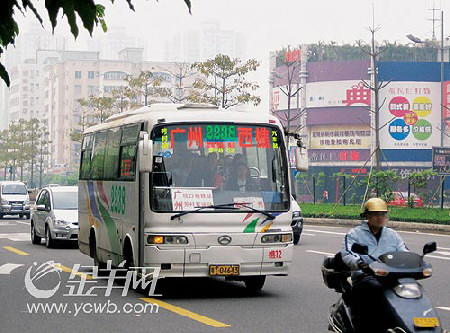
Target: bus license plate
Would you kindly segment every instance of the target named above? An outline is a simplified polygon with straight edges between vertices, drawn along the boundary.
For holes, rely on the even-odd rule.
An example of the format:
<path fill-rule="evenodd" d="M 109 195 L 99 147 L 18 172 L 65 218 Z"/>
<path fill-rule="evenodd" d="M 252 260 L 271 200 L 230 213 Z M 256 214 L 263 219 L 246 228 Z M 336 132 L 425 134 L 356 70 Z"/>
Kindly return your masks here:
<path fill-rule="evenodd" d="M 419 318 L 415 317 L 414 319 L 413 317 L 414 325 L 415 327 L 424 328 L 439 327 L 440 325 L 438 318 L 434 317 L 426 318 Z"/>
<path fill-rule="evenodd" d="M 238 265 L 210 265 L 209 268 L 209 275 L 239 275 L 240 271 L 240 266 Z"/>

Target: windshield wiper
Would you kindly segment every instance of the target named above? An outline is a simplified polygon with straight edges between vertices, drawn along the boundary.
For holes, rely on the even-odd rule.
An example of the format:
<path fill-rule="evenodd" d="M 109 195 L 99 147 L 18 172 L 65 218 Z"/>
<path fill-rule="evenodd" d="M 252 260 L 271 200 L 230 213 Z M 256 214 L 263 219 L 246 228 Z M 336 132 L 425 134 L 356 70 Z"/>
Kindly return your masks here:
<path fill-rule="evenodd" d="M 266 216 L 271 220 L 275 219 L 275 216 L 268 212 L 256 209 L 252 207 L 247 205 L 249 203 L 227 203 L 229 204 L 213 205 L 198 207 L 194 207 L 198 209 L 188 211 L 184 211 L 171 216 L 171 220 L 173 220 L 182 216 L 200 211 L 204 209 L 211 208 L 233 209 L 234 210 L 239 209 L 239 207 L 234 206 L 236 205 L 247 208 L 251 210 L 262 214 Z"/>
<path fill-rule="evenodd" d="M 189 211 L 184 211 L 171 216 L 171 220 L 173 220 L 182 216 L 186 215 L 190 213 L 194 213 L 200 211 L 204 209 L 213 208 L 233 209 L 235 209 L 234 205 L 236 204 L 232 203 L 227 203 L 229 204 L 213 205 L 197 207 L 194 208 L 198 208 L 197 209 Z"/>

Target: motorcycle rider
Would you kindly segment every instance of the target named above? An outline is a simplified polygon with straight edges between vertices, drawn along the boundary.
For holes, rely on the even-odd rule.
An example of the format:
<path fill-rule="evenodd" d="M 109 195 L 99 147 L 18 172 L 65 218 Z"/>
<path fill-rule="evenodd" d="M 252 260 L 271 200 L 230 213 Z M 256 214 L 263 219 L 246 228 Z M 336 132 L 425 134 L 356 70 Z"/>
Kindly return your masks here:
<path fill-rule="evenodd" d="M 402 238 L 396 231 L 386 227 L 388 220 L 388 211 L 386 202 L 380 198 L 372 198 L 365 203 L 363 212 L 360 216 L 368 220 L 351 230 L 345 236 L 341 253 L 343 262 L 353 271 L 352 278 L 352 301 L 351 306 L 353 321 L 355 325 L 355 331 L 358 333 L 375 333 L 386 332 L 388 329 L 396 326 L 395 313 L 390 307 L 384 295 L 382 286 L 376 278 L 364 272 L 368 268 L 368 263 L 359 255 L 351 252 L 352 244 L 357 243 L 368 247 L 368 252 L 372 257 L 377 258 L 381 255 L 387 252 L 402 251 L 408 251 Z"/>

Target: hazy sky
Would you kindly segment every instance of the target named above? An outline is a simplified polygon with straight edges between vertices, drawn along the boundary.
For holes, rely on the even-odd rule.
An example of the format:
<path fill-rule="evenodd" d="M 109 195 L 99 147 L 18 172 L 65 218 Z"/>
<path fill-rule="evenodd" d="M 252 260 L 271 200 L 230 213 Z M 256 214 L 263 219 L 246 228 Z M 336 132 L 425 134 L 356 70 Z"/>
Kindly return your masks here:
<path fill-rule="evenodd" d="M 109 1 L 102 1 L 107 7 L 106 17 L 108 26 L 125 26 L 130 34 L 147 41 L 148 53 L 153 58 L 147 60 L 162 60 L 165 42 L 176 33 L 192 28 L 198 28 L 203 21 L 219 21 L 222 29 L 230 29 L 243 34 L 246 38 L 246 52 L 248 57 L 256 58 L 262 62 L 258 73 L 255 77 L 262 87 L 260 93 L 263 98 L 263 103 L 267 103 L 268 82 L 268 52 L 289 45 L 294 45 L 320 41 L 335 41 L 339 43 L 353 42 L 359 39 L 368 41 L 370 37 L 366 28 L 372 24 L 372 3 L 375 8 L 375 24 L 382 27 L 376 37 L 378 41 L 386 40 L 407 43 L 406 35 L 411 33 L 423 39 L 432 37 L 433 26 L 431 21 L 433 4 L 433 0 L 379 0 L 375 1 L 361 0 L 313 0 L 309 1 L 295 0 L 192 0 L 192 15 L 189 14 L 187 8 L 182 0 L 133 0 L 136 12 L 129 10 L 125 0 L 116 0 L 113 6 Z M 434 7 L 444 9 L 444 22 L 450 23 L 450 10 L 444 1 L 434 0 Z M 58 32 L 68 31 L 64 19 L 60 20 L 61 28 L 57 28 Z M 440 22 L 436 21 L 436 36 L 440 38 Z M 448 23 L 443 35 L 448 36 L 450 25 Z M 98 27 L 93 37 L 103 33 Z M 41 7 L 43 1 L 38 1 Z M 437 11 L 435 16 L 441 15 Z"/>

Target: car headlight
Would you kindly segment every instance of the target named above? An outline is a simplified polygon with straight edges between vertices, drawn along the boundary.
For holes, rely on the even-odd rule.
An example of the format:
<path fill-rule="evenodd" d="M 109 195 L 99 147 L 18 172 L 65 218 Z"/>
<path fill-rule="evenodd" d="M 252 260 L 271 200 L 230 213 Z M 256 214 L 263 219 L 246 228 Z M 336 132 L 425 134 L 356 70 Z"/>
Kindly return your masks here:
<path fill-rule="evenodd" d="M 62 227 L 68 225 L 70 222 L 62 220 L 54 220 L 54 223 L 53 223 L 55 227 Z"/>
<path fill-rule="evenodd" d="M 292 217 L 293 219 L 301 217 L 301 211 L 295 211 L 292 213 Z"/>
<path fill-rule="evenodd" d="M 28 206 L 30 204 L 30 200 L 28 199 L 27 198 L 24 202 L 24 205 Z"/>
<path fill-rule="evenodd" d="M 287 233 L 289 234 L 275 234 L 263 235 L 261 238 L 261 243 L 284 243 L 291 242 L 292 240 L 292 233 Z"/>
<path fill-rule="evenodd" d="M 393 288 L 395 292 L 399 297 L 410 299 L 419 298 L 423 295 L 422 294 L 418 284 L 416 283 L 407 283 L 403 284 L 399 284 Z"/>
<path fill-rule="evenodd" d="M 8 205 L 9 204 L 8 200 L 7 200 L 3 198 L 1 198 L 1 204 L 6 205 Z"/>
<path fill-rule="evenodd" d="M 151 235 L 147 236 L 147 244 L 149 245 L 170 244 L 180 245 L 184 245 L 188 244 L 188 240 L 186 236 L 173 235 L 169 236 L 168 236 Z"/>

